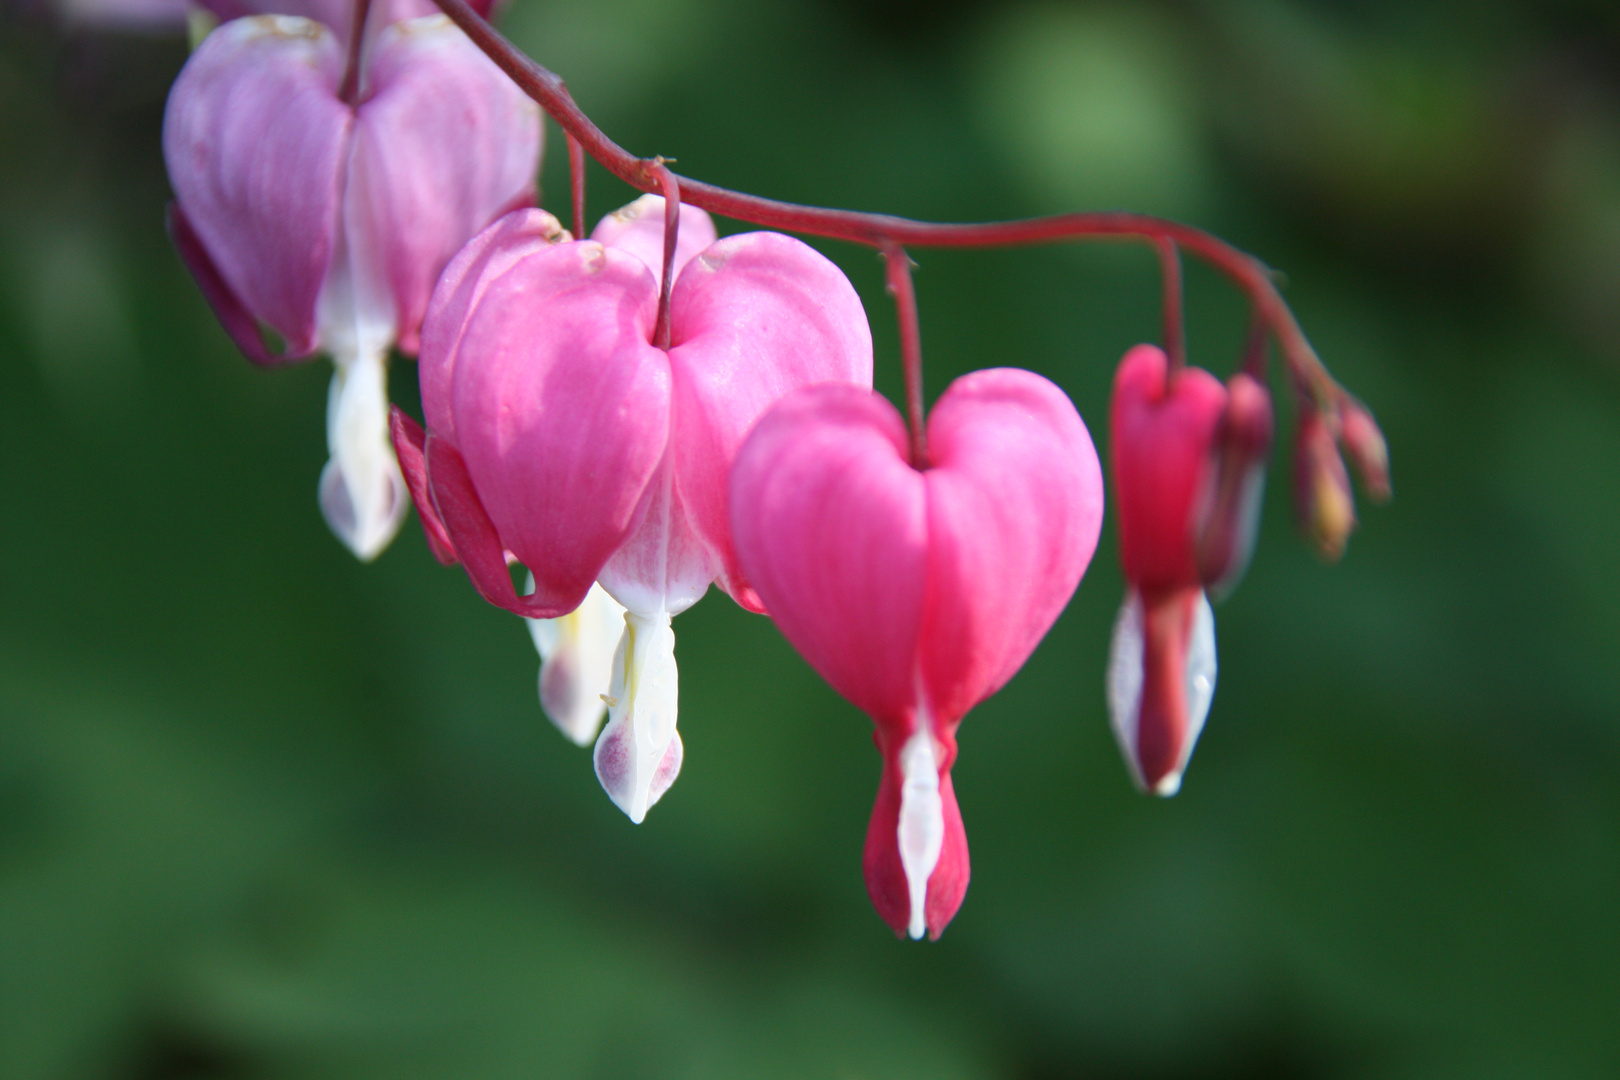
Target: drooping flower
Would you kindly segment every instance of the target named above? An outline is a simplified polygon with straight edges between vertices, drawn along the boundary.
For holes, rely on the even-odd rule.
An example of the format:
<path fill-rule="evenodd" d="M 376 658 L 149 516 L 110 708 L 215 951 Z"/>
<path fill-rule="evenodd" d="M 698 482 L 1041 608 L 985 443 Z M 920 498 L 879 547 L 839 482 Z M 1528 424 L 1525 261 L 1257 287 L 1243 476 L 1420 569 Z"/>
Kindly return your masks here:
<path fill-rule="evenodd" d="M 446 269 L 424 320 L 421 377 L 427 432 L 417 452 L 411 424 L 395 422 L 402 460 L 423 472 L 409 481 L 430 532 L 489 602 L 530 618 L 554 618 L 577 609 L 595 580 L 627 611 L 607 695 L 610 713 L 593 752 L 598 777 L 614 802 L 638 823 L 676 777 L 683 752 L 676 728 L 677 679 L 671 618 L 698 600 L 715 580 L 746 609 L 761 610 L 741 571 L 731 542 L 726 481 L 736 449 L 761 412 L 791 389 L 827 381 L 871 385 L 871 340 L 861 302 L 840 270 L 809 247 L 779 233 L 748 233 L 713 242 L 713 226 L 700 211 L 684 210 L 671 302 L 671 346 L 666 352 L 652 344 L 659 297 L 658 271 L 644 259 L 662 251 L 663 200 L 648 196 L 603 223 L 592 240 L 558 243 L 555 219 L 535 209 L 510 214 L 476 237 Z M 534 590 L 520 597 L 512 586 L 507 556 L 533 572 Z"/>
<path fill-rule="evenodd" d="M 787 639 L 835 689 L 872 718 L 884 768 L 862 859 L 873 905 L 897 934 L 938 937 L 961 904 L 969 879 L 967 845 L 950 775 L 960 719 L 1014 675 L 1067 603 L 1094 552 L 1103 511 L 1101 471 L 1088 432 L 1069 400 L 1054 384 L 1025 370 L 997 369 L 966 375 L 946 389 L 928 423 L 929 464 L 920 470 L 908 461 L 907 431 L 896 410 L 880 395 L 851 386 L 812 386 L 788 396 L 763 416 L 737 456 L 731 482 L 733 534 L 742 567 Z"/>
<path fill-rule="evenodd" d="M 1230 589 L 1245 568 L 1252 547 L 1272 423 L 1269 396 L 1258 382 L 1241 372 L 1225 387 L 1209 372 L 1190 367 L 1172 371 L 1163 350 L 1145 344 L 1128 351 L 1116 373 L 1111 408 L 1110 465 L 1119 515 L 1120 549 L 1128 590 L 1115 626 L 1106 681 L 1112 726 L 1133 779 L 1143 791 L 1165 796 L 1175 794 L 1212 702 L 1216 675 L 1214 620 L 1205 587 Z"/>
<path fill-rule="evenodd" d="M 182 70 L 168 99 L 163 150 L 177 201 L 171 209 L 171 233 L 190 270 L 232 339 L 254 361 L 266 365 L 326 352 L 336 364 L 328 405 L 329 461 L 319 485 L 321 509 L 333 531 L 362 559 L 372 558 L 390 542 L 407 507 L 404 488 L 387 436 L 387 359 L 391 345 L 413 355 L 432 286 L 449 259 L 472 235 L 506 210 L 532 202 L 541 138 L 539 109 L 442 15 L 381 24 L 364 52 L 352 98 L 344 98 L 347 4 L 331 4 L 333 25 L 296 15 L 260 15 L 227 21 L 207 37 Z M 379 4 L 377 20 L 404 11 L 399 2 Z M 285 343 L 279 354 L 266 345 L 261 325 Z"/>

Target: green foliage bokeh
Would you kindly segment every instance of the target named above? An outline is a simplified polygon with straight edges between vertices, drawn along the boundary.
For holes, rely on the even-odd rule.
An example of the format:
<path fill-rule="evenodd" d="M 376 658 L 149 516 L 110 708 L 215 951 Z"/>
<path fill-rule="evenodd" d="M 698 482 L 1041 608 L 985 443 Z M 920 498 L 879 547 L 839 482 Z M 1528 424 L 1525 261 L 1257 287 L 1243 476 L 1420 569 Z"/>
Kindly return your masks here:
<path fill-rule="evenodd" d="M 0 15 L 0 1078 L 504 1078 L 1602 1077 L 1620 1071 L 1620 569 L 1620 20 L 1606 4 L 1173 3 L 1020 5 L 837 0 L 514 0 L 504 24 L 620 143 L 706 180 L 787 199 L 957 221 L 1118 206 L 1178 216 L 1216 231 L 1287 273 L 1289 298 L 1324 359 L 1386 424 L 1398 497 L 1370 508 L 1342 566 L 1321 567 L 1293 536 L 1281 455 L 1249 579 L 1219 610 L 1221 686 L 1182 795 L 1161 802 L 1134 794 L 1107 729 L 1101 678 L 1120 581 L 1110 532 L 1070 608 L 1017 679 L 965 721 L 955 778 L 973 853 L 973 888 L 941 943 L 897 943 L 865 901 L 859 855 L 878 770 L 866 720 L 820 683 L 771 627 L 716 592 L 678 621 L 683 776 L 642 827 L 631 826 L 538 710 L 528 635 L 429 556 L 414 520 L 375 565 L 359 566 L 324 529 L 315 506 L 328 369 L 254 370 L 235 354 L 162 235 L 161 112 L 184 42 L 54 30 L 36 11 Z M 915 254 L 930 398 L 964 370 L 1028 366 L 1064 386 L 1103 443 L 1108 382 L 1123 349 L 1157 334 L 1156 273 L 1145 248 L 1106 246 Z M 1226 282 L 1195 266 L 1188 277 L 1192 360 L 1224 374 L 1237 362 L 1246 311 Z M 821 243 L 859 287 L 875 328 L 880 390 L 899 391 L 892 312 L 870 251 Z M 566 160 L 552 128 L 543 199 L 566 207 Z M 632 194 L 593 170 L 593 219 Z M 414 366 L 400 362 L 393 393 L 415 410 Z"/>

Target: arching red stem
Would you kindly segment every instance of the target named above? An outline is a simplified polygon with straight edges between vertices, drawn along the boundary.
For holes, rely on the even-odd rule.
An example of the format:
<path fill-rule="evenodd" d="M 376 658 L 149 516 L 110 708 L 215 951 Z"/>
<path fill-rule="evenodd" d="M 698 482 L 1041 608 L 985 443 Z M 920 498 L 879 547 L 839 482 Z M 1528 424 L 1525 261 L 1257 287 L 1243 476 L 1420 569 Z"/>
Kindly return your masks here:
<path fill-rule="evenodd" d="M 677 177 L 684 202 L 714 213 L 770 228 L 849 241 L 883 250 L 889 246 L 969 248 L 1015 246 L 1086 238 L 1127 237 L 1165 239 L 1216 267 L 1244 291 L 1276 337 L 1294 379 L 1325 407 L 1334 408 L 1345 394 L 1318 359 L 1263 263 L 1201 229 L 1154 216 L 1122 212 L 1075 213 L 1005 222 L 962 224 L 921 222 L 893 216 L 799 205 L 737 192 L 685 177 Z M 656 160 L 637 157 L 616 144 L 591 121 L 572 99 L 563 80 L 512 45 L 464 0 L 435 0 L 439 7 L 498 65 L 598 162 L 634 188 L 655 194 L 663 190 Z"/>

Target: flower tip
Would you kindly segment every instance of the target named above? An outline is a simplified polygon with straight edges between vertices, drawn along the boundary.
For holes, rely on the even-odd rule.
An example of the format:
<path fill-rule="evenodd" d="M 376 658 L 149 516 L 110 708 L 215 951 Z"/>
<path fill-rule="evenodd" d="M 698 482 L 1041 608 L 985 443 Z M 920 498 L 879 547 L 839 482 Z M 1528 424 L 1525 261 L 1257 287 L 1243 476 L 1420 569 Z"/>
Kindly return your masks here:
<path fill-rule="evenodd" d="M 885 757 L 884 773 L 869 825 L 863 861 L 868 894 L 879 914 L 900 939 L 936 941 L 961 907 L 970 877 L 966 838 L 949 773 L 939 767 L 941 749 L 926 726 L 901 741 L 880 731 L 879 742 Z"/>
<path fill-rule="evenodd" d="M 1341 407 L 1341 442 L 1361 477 L 1366 492 L 1374 502 L 1386 502 L 1392 493 L 1389 474 L 1389 460 L 1387 443 L 1378 425 L 1368 410 L 1353 400 L 1346 400 Z"/>
<path fill-rule="evenodd" d="M 399 530 L 409 499 L 402 476 L 384 469 L 374 480 L 374 490 L 362 504 L 368 509 L 360 511 L 338 460 L 333 458 L 324 466 L 318 485 L 318 502 L 323 517 L 332 533 L 362 562 L 371 563 L 388 547 Z"/>
<path fill-rule="evenodd" d="M 607 698 L 609 719 L 596 742 L 593 760 L 598 779 L 609 798 L 637 824 L 677 779 L 685 751 L 676 727 L 678 679 L 668 614 L 645 616 L 629 611 L 624 618 L 624 630 L 612 662 L 612 676 Z"/>
<path fill-rule="evenodd" d="M 1217 670 L 1213 614 L 1206 595 L 1195 587 L 1145 598 L 1135 587 L 1128 592 L 1116 621 L 1108 664 L 1107 691 L 1111 724 L 1131 778 L 1140 792 L 1165 798 L 1176 794 L 1208 713 L 1214 693 Z"/>
<path fill-rule="evenodd" d="M 1166 775 L 1147 792 L 1155 796 L 1168 798 L 1173 796 L 1179 792 L 1182 780 L 1182 773 L 1179 769 Z"/>
<path fill-rule="evenodd" d="M 1314 407 L 1308 407 L 1301 412 L 1295 437 L 1294 488 L 1296 511 L 1301 530 L 1321 558 L 1330 563 L 1338 561 L 1344 555 L 1350 534 L 1357 524 L 1353 495 L 1347 471 L 1328 418 Z"/>
<path fill-rule="evenodd" d="M 624 726 L 610 722 L 596 741 L 593 762 L 598 779 L 609 798 L 635 824 L 642 824 L 647 813 L 670 788 L 678 776 L 684 757 L 684 748 L 678 732 L 673 735 L 656 767 L 649 773 L 637 770 L 633 761 L 636 755 L 634 735 Z"/>

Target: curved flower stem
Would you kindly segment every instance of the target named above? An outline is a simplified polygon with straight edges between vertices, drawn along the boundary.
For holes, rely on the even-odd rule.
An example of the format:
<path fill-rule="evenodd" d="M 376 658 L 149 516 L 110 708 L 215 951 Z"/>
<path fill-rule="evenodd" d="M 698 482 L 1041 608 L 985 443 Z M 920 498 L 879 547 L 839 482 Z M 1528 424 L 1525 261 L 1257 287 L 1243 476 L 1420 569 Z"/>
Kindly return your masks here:
<path fill-rule="evenodd" d="M 338 90 L 338 99 L 351 106 L 357 104 L 359 89 L 360 65 L 365 29 L 369 13 L 370 0 L 357 0 L 354 9 L 344 74 Z"/>
<path fill-rule="evenodd" d="M 1251 317 L 1244 355 L 1243 370 L 1263 386 L 1266 385 L 1269 337 L 1264 319 L 1258 312 L 1253 312 Z"/>
<path fill-rule="evenodd" d="M 925 420 L 919 316 L 911 272 L 911 261 L 900 245 L 888 244 L 881 249 L 886 262 L 887 286 L 896 303 L 906 396 L 907 416 L 910 438 L 910 460 L 913 467 L 921 471 L 929 467 Z"/>
<path fill-rule="evenodd" d="M 1017 246 L 1086 238 L 1125 237 L 1167 240 L 1216 267 L 1248 296 L 1278 341 L 1293 378 L 1323 407 L 1335 411 L 1346 395 L 1319 360 L 1279 292 L 1266 264 L 1201 229 L 1165 219 L 1127 212 L 1074 213 L 1014 221 L 983 223 L 928 223 L 893 216 L 794 204 L 734 191 L 689 178 L 677 177 L 683 201 L 708 211 L 761 226 L 863 244 L 881 250 L 893 245 L 965 248 Z M 563 79 L 517 49 L 463 0 L 435 0 L 439 7 L 525 92 L 609 171 L 640 191 L 659 193 L 662 189 L 657 159 L 641 159 L 618 146 L 589 119 L 573 100 Z"/>
<path fill-rule="evenodd" d="M 1154 241 L 1161 265 L 1162 285 L 1163 348 L 1168 358 L 1168 368 L 1172 376 L 1183 368 L 1186 362 L 1182 272 L 1179 249 L 1174 240 L 1164 237 L 1156 237 Z"/>
<path fill-rule="evenodd" d="M 656 158 L 655 164 L 664 200 L 664 214 L 663 249 L 658 310 L 655 328 L 655 343 L 658 348 L 667 351 L 671 343 L 670 301 L 675 269 L 674 263 L 678 239 L 681 193 L 680 184 L 675 174 L 665 166 L 663 158 Z"/>
<path fill-rule="evenodd" d="M 572 204 L 572 219 L 574 236 L 577 240 L 585 238 L 586 214 L 586 163 L 584 150 L 578 139 L 570 132 L 565 131 L 569 155 Z"/>

